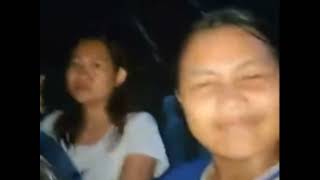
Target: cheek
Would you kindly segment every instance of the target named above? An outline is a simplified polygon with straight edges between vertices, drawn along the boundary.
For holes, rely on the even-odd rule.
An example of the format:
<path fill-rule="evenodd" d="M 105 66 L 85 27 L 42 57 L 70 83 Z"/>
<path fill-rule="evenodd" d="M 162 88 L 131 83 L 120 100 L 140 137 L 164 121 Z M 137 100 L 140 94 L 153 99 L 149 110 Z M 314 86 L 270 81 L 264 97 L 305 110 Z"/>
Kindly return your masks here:
<path fill-rule="evenodd" d="M 75 73 L 73 71 L 69 70 L 68 69 L 65 75 L 65 81 L 67 89 L 69 90 L 73 83 L 75 78 Z"/>
<path fill-rule="evenodd" d="M 280 106 L 279 99 L 279 86 L 270 86 L 270 88 L 267 88 L 261 91 L 253 91 L 247 92 L 246 96 L 248 97 L 248 103 L 253 112 L 257 111 L 256 112 L 263 115 L 268 119 L 273 119 L 273 121 L 279 121 L 279 110 Z"/>
<path fill-rule="evenodd" d="M 194 91 L 193 92 L 189 91 L 182 93 L 182 99 L 184 106 L 185 111 L 187 115 L 187 117 L 192 117 L 192 119 L 211 119 L 215 116 L 216 112 L 215 112 L 217 105 L 216 97 L 214 95 L 207 93 L 198 93 Z M 206 121 L 202 123 L 210 123 Z"/>
<path fill-rule="evenodd" d="M 251 93 L 247 95 L 248 99 L 248 112 L 252 115 L 254 115 L 259 122 L 257 127 L 253 128 L 253 133 L 255 137 L 257 147 L 262 146 L 260 147 L 264 147 L 267 145 L 272 146 L 279 138 L 279 123 L 280 119 L 279 114 L 280 109 L 279 102 L 279 87 L 267 89 L 264 91 L 257 92 L 255 93 L 251 92 Z"/>
<path fill-rule="evenodd" d="M 94 82 L 96 91 L 97 90 L 104 94 L 110 94 L 112 90 L 115 86 L 115 78 L 113 74 L 112 73 L 100 72 L 96 74 L 96 77 Z"/>
<path fill-rule="evenodd" d="M 210 138 L 214 132 L 214 119 L 216 113 L 215 110 L 216 103 L 214 99 L 215 98 L 206 98 L 204 99 L 195 97 L 190 95 L 189 98 L 182 98 L 183 103 L 182 104 L 185 114 L 186 120 L 188 124 L 189 128 L 194 136 L 205 146 L 211 141 Z"/>
<path fill-rule="evenodd" d="M 211 151 L 213 151 L 213 149 L 211 147 L 212 143 L 215 144 L 215 138 L 212 137 L 217 137 L 217 134 L 214 127 L 212 119 L 205 114 L 200 116 L 198 115 L 194 115 L 198 112 L 194 113 L 189 111 L 189 113 L 186 113 L 186 119 L 188 126 L 188 127 L 192 134 L 197 140 L 198 142 Z"/>
<path fill-rule="evenodd" d="M 261 109 L 263 109 L 266 115 L 266 120 L 265 118 L 266 123 L 266 127 L 265 128 L 272 132 L 278 136 L 279 136 L 280 110 L 279 94 L 279 90 L 277 90 L 273 92 L 270 92 L 269 96 L 267 96 L 263 98 L 261 98 Z"/>

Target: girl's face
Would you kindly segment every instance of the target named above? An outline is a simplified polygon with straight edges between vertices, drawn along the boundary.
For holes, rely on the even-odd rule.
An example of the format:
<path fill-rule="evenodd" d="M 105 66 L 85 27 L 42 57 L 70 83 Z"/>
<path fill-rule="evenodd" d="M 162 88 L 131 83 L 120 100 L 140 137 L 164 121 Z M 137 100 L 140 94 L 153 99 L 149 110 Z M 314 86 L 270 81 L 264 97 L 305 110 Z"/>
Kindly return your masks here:
<path fill-rule="evenodd" d="M 116 68 L 113 64 L 109 51 L 103 42 L 98 40 L 84 40 L 79 43 L 73 51 L 71 60 L 68 68 L 66 73 L 66 77 L 67 89 L 70 95 L 77 101 L 81 104 L 90 104 L 101 103 L 107 102 L 114 88 L 119 85 L 122 84 L 125 79 L 126 73 L 123 68 Z"/>

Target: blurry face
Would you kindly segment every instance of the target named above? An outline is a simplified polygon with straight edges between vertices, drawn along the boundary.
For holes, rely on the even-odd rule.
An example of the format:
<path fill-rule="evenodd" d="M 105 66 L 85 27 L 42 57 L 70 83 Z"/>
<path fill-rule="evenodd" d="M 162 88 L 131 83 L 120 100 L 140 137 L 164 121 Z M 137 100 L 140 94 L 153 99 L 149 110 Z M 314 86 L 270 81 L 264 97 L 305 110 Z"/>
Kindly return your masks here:
<path fill-rule="evenodd" d="M 212 152 L 218 155 L 230 158 L 239 159 L 247 158 L 263 151 L 267 149 L 276 147 L 279 141 L 279 72 L 278 65 L 268 46 L 248 33 L 236 27 L 230 26 L 225 26 L 212 30 L 205 30 L 198 32 L 191 37 L 181 56 L 178 90 L 178 97 L 183 107 L 189 127 L 196 138 Z"/>
<path fill-rule="evenodd" d="M 108 50 L 103 43 L 97 40 L 87 40 L 80 42 L 73 52 L 73 55 L 68 69 L 66 74 L 67 84 L 68 91 L 75 100 L 82 104 L 88 104 L 93 103 L 106 102 L 115 87 L 119 85 L 123 81 L 119 81 L 120 72 L 115 69 L 112 63 L 110 55 Z"/>

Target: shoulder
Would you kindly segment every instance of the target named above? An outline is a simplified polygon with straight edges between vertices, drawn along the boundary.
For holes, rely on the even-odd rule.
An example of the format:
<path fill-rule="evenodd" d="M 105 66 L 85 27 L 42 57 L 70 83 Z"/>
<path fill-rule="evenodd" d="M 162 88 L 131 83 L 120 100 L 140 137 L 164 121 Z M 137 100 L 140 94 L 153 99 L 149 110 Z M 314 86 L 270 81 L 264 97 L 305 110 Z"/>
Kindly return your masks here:
<path fill-rule="evenodd" d="M 127 115 L 127 119 L 125 127 L 126 128 L 124 129 L 129 131 L 134 129 L 135 130 L 139 129 L 152 128 L 156 128 L 157 126 L 157 124 L 155 119 L 150 113 L 146 112 L 132 112 Z"/>
<path fill-rule="evenodd" d="M 176 168 L 169 170 L 165 175 L 160 178 L 160 180 L 173 180 L 177 179 L 192 180 L 198 180 L 200 179 L 203 172 L 209 163 L 211 161 L 203 159 L 198 159 L 193 161 L 182 165 Z"/>
<path fill-rule="evenodd" d="M 62 111 L 55 111 L 51 113 L 44 117 L 42 122 L 40 124 L 40 131 L 41 131 L 48 135 L 52 137 L 54 137 L 54 127 L 55 123 L 57 120 L 63 113 Z"/>
<path fill-rule="evenodd" d="M 155 118 L 149 113 L 145 112 L 137 112 L 133 113 L 129 113 L 127 117 L 127 121 L 124 130 L 123 142 L 125 143 L 126 148 L 126 155 L 140 154 L 145 155 L 152 158 L 156 160 L 156 164 L 154 173 L 154 177 L 158 177 L 163 174 L 168 167 L 169 167 L 169 163 L 168 159 L 166 155 L 165 148 L 161 138 Z"/>

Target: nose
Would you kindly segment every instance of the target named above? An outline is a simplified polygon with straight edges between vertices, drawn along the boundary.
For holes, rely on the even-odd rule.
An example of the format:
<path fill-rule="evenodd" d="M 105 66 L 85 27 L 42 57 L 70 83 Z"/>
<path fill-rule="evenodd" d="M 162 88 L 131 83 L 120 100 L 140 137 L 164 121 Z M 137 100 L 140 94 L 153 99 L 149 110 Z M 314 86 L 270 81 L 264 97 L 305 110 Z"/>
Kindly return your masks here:
<path fill-rule="evenodd" d="M 216 107 L 217 108 L 219 109 L 221 113 L 226 114 L 236 114 L 242 112 L 245 107 L 247 100 L 246 96 L 238 89 L 235 86 L 231 85 L 224 85 L 224 86 L 220 88 L 220 92 L 218 94 L 217 103 L 218 103 Z"/>
<path fill-rule="evenodd" d="M 93 76 L 93 72 L 89 69 L 90 68 L 84 65 L 80 65 L 77 69 L 77 73 L 79 77 L 84 78 L 86 78 L 90 80 L 93 80 L 94 74 Z"/>

